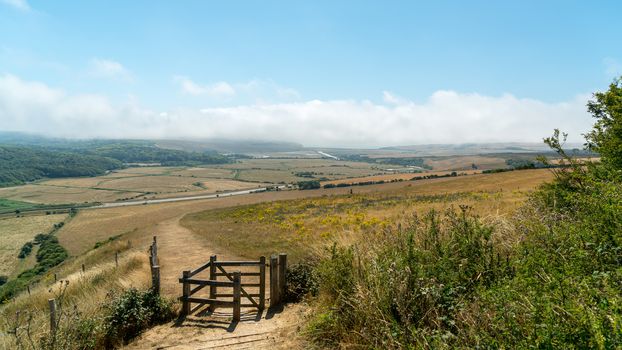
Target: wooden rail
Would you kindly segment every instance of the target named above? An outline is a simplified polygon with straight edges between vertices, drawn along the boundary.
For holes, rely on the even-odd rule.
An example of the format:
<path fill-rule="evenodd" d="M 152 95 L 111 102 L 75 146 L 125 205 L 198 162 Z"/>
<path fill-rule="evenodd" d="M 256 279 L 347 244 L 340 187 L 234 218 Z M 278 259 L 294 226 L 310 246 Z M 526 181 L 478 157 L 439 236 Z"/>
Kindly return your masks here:
<path fill-rule="evenodd" d="M 270 261 L 270 265 L 266 264 L 266 258 L 262 256 L 258 261 L 218 261 L 216 256 L 211 256 L 209 262 L 193 270 L 183 271 L 179 281 L 182 285 L 182 295 L 180 299 L 182 303 L 182 315 L 186 316 L 193 312 L 192 303 L 200 304 L 194 310 L 206 304 L 212 312 L 217 307 L 233 307 L 233 321 L 240 321 L 240 307 L 254 307 L 261 311 L 265 308 L 266 296 L 266 266 L 270 266 L 270 307 L 275 306 L 282 301 L 286 286 L 285 275 L 287 260 L 286 254 L 280 254 L 278 258 L 274 255 Z M 235 271 L 230 272 L 225 269 L 229 267 L 257 267 L 258 271 L 248 272 Z M 209 297 L 198 297 L 194 295 L 205 287 L 209 287 Z M 209 271 L 209 278 L 205 280 L 196 276 L 205 270 Z M 249 293 L 244 287 L 259 288 L 259 293 Z M 259 277 L 259 282 L 243 282 L 245 278 Z M 219 288 L 231 288 L 231 293 L 219 293 Z M 247 299 L 249 303 L 242 303 L 242 298 Z M 229 300 L 223 300 L 218 298 L 232 298 Z M 218 281 L 219 277 L 227 279 Z"/>

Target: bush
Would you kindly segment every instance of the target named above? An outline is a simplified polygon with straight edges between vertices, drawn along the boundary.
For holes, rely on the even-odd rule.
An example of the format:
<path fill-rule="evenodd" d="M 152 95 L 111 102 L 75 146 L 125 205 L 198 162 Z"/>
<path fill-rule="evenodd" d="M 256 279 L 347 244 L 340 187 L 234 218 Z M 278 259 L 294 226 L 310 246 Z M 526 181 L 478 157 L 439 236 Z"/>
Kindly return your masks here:
<path fill-rule="evenodd" d="M 315 180 L 311 180 L 309 181 L 301 181 L 297 183 L 297 185 L 300 190 L 319 189 L 321 186 L 319 181 Z"/>
<path fill-rule="evenodd" d="M 19 259 L 23 259 L 27 257 L 31 252 L 33 247 L 33 243 L 31 242 L 26 242 L 22 247 L 18 256 Z"/>
<path fill-rule="evenodd" d="M 7 283 L 8 279 L 8 277 L 3 275 L 0 275 L 0 286 L 1 286 Z"/>
<path fill-rule="evenodd" d="M 314 264 L 307 262 L 302 262 L 300 263 L 288 266 L 286 277 L 287 285 L 287 289 L 285 297 L 285 301 L 290 302 L 300 302 L 305 296 L 310 295 L 314 296 L 317 295 L 319 289 L 318 278 L 316 273 Z"/>
<path fill-rule="evenodd" d="M 111 295 L 109 300 L 105 307 L 107 311 L 104 323 L 106 342 L 109 346 L 113 346 L 120 342 L 126 343 L 130 340 L 138 335 L 144 330 L 153 325 L 169 321 L 174 317 L 174 313 L 172 309 L 171 303 L 162 298 L 151 290 L 141 291 L 134 289 L 129 289 L 118 295 Z"/>

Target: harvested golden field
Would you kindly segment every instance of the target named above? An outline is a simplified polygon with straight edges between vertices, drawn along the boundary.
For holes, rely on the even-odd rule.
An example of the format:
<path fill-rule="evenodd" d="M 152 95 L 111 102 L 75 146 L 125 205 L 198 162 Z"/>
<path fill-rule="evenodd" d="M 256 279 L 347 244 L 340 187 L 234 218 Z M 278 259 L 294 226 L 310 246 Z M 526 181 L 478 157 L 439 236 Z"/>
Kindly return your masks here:
<path fill-rule="evenodd" d="M 194 167 L 185 169 L 171 171 L 170 175 L 174 176 L 178 176 L 178 175 L 191 177 L 204 178 L 229 179 L 234 176 L 234 171 L 229 169 L 222 169 L 214 167 Z"/>
<path fill-rule="evenodd" d="M 339 161 L 330 159 L 250 159 L 239 161 L 238 163 L 216 166 L 223 169 L 232 169 L 234 178 L 249 181 L 264 181 L 269 180 L 273 182 L 292 182 L 308 180 L 310 178 L 299 175 L 306 172 L 311 173 L 314 178 L 340 179 L 340 178 L 365 176 L 388 173 L 390 168 L 397 168 L 393 165 L 364 163 L 366 162 Z"/>
<path fill-rule="evenodd" d="M 33 239 L 36 234 L 49 232 L 52 228 L 54 224 L 61 222 L 66 218 L 66 215 L 46 215 L 44 216 L 35 216 L 0 219 L 0 275 L 5 275 L 10 276 L 15 274 L 16 270 L 20 264 L 20 260 L 17 257 L 22 246 L 27 242 Z M 32 256 L 36 253 L 33 248 Z"/>
<path fill-rule="evenodd" d="M 255 188 L 266 184 L 241 181 L 224 178 L 199 177 L 191 174 L 183 175 L 186 170 L 179 170 L 179 168 L 173 168 L 177 175 L 151 174 L 144 175 L 130 174 L 111 174 L 99 177 L 54 179 L 21 186 L 0 188 L 0 198 L 39 204 L 64 204 L 77 203 L 110 202 L 142 198 L 167 198 L 182 195 L 195 195 L 225 191 Z"/>
<path fill-rule="evenodd" d="M 117 174 L 123 174 L 144 175 L 166 175 L 173 171 L 182 170 L 186 167 L 173 167 L 155 166 L 153 167 L 133 167 L 121 170 L 117 170 L 112 173 Z"/>
<path fill-rule="evenodd" d="M 468 170 L 473 169 L 471 165 L 475 164 L 479 170 L 482 170 L 504 168 L 507 166 L 504 158 L 481 156 L 458 156 L 454 157 L 447 157 L 427 159 L 426 158 L 425 163 L 437 171 L 450 170 Z"/>
<path fill-rule="evenodd" d="M 100 190 L 88 188 L 72 187 L 68 187 L 46 186 L 44 182 L 13 187 L 0 188 L 0 198 L 4 198 L 19 201 L 41 204 L 59 204 L 74 203 L 97 202 L 111 202 L 122 198 L 139 196 L 142 193 L 134 192 L 129 192 L 114 190 Z"/>
<path fill-rule="evenodd" d="M 201 188 L 193 184 L 198 182 L 197 179 L 189 177 L 173 176 L 160 175 L 158 176 L 151 176 L 129 177 L 121 178 L 107 181 L 102 185 L 107 189 L 140 192 L 158 193 L 163 192 L 169 193 L 174 192 L 183 192 L 202 189 Z"/>
<path fill-rule="evenodd" d="M 108 182 L 123 178 L 140 176 L 142 175 L 138 175 L 129 173 L 118 173 L 114 172 L 106 175 L 91 177 L 62 178 L 52 179 L 37 182 L 38 184 L 42 184 L 51 186 L 66 187 L 82 187 L 86 188 L 99 187 L 105 187 L 104 184 Z"/>
<path fill-rule="evenodd" d="M 361 177 L 341 179 L 339 180 L 323 181 L 321 185 L 330 184 L 354 184 L 372 181 L 374 182 L 383 181 L 388 182 L 397 180 L 397 181 L 401 180 L 405 181 L 420 177 L 431 176 L 443 176 L 448 175 L 452 173 L 452 171 L 425 171 L 427 172 L 415 173 L 396 173 L 392 174 L 380 175 Z M 481 173 L 481 170 L 467 170 L 458 172 L 462 175 L 462 174 L 471 175 Z"/>

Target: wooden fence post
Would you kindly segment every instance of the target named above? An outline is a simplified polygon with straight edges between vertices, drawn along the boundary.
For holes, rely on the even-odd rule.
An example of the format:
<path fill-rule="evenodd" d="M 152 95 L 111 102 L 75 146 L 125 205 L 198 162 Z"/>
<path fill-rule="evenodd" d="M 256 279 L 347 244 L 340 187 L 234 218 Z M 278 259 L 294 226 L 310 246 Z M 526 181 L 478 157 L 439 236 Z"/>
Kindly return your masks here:
<path fill-rule="evenodd" d="M 183 280 L 182 293 L 182 310 L 181 312 L 182 316 L 187 316 L 190 312 L 190 303 L 188 300 L 190 293 L 190 284 L 186 282 L 189 277 L 190 273 L 189 269 L 185 271 L 183 271 L 182 276 Z"/>
<path fill-rule="evenodd" d="M 260 278 L 259 285 L 260 283 L 259 292 L 259 310 L 263 310 L 265 307 L 265 270 L 266 266 L 265 262 L 266 260 L 265 256 L 261 256 L 259 261 L 260 265 L 259 264 L 260 270 L 260 275 L 259 280 Z"/>
<path fill-rule="evenodd" d="M 209 280 L 215 281 L 217 280 L 217 276 L 216 275 L 217 269 L 216 265 L 217 257 L 216 255 L 211 255 L 210 258 L 209 276 Z M 209 296 L 210 299 L 216 299 L 217 291 L 217 286 L 214 285 L 210 285 Z M 208 307 L 210 311 L 214 311 L 216 307 L 214 306 L 216 305 L 212 304 Z"/>
<path fill-rule="evenodd" d="M 233 274 L 233 303 L 234 301 L 233 310 L 233 321 L 240 321 L 241 297 L 241 275 L 240 271 L 235 271 Z"/>
<path fill-rule="evenodd" d="M 283 302 L 286 298 L 287 284 L 286 276 L 287 272 L 287 254 L 283 253 L 279 253 L 279 260 L 278 264 L 279 268 L 279 281 L 278 285 L 279 293 L 279 302 Z"/>
<path fill-rule="evenodd" d="M 85 271 L 85 266 L 86 265 L 82 264 L 82 272 L 84 275 Z"/>
<path fill-rule="evenodd" d="M 54 273 L 54 282 L 57 282 L 57 275 L 58 274 Z"/>
<path fill-rule="evenodd" d="M 274 307 L 274 306 L 278 305 L 278 258 L 273 254 L 270 258 L 270 307 Z"/>
<path fill-rule="evenodd" d="M 49 299 L 48 301 L 50 312 L 50 332 L 52 336 L 53 338 L 56 332 L 56 306 L 55 299 Z"/>
<path fill-rule="evenodd" d="M 29 297 L 31 294 L 30 285 L 27 285 L 27 289 Z"/>
<path fill-rule="evenodd" d="M 160 293 L 160 267 L 158 265 L 152 266 L 151 273 L 152 271 L 152 288 L 156 294 L 157 295 L 161 294 Z"/>
<path fill-rule="evenodd" d="M 119 251 L 115 252 L 115 265 L 117 268 L 119 264 L 118 261 L 119 252 L 117 252 Z"/>
<path fill-rule="evenodd" d="M 155 236 L 153 236 L 152 250 L 152 254 L 153 260 L 152 265 L 158 265 L 157 248 L 157 237 Z"/>

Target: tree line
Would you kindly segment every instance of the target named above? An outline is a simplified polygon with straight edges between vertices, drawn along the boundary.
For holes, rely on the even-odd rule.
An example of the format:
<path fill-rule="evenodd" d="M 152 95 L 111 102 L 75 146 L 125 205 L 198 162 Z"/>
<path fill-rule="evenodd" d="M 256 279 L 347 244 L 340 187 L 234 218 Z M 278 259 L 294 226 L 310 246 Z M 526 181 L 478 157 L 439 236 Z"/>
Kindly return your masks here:
<path fill-rule="evenodd" d="M 36 145 L 0 145 L 0 187 L 19 185 L 44 178 L 95 176 L 104 174 L 108 171 L 126 167 L 128 163 L 158 163 L 164 166 L 174 166 L 208 164 L 218 164 L 230 162 L 230 158 L 214 152 L 188 152 L 179 150 L 163 149 L 156 146 L 144 143 L 128 142 L 120 143 L 78 143 L 75 148 L 53 146 L 47 147 Z"/>

